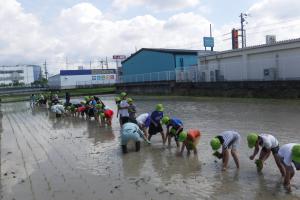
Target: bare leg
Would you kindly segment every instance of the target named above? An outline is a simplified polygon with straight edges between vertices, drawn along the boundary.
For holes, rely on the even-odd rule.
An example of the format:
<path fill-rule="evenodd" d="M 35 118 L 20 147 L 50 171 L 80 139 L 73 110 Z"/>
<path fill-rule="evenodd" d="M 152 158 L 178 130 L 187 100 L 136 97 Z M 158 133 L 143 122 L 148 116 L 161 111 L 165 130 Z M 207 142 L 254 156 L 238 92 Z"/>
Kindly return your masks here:
<path fill-rule="evenodd" d="M 194 145 L 194 154 L 197 155 L 197 149 Z"/>
<path fill-rule="evenodd" d="M 224 149 L 222 153 L 223 155 L 223 164 L 222 171 L 226 171 L 228 165 L 229 157 L 229 152 L 227 148 L 225 151 Z"/>
<path fill-rule="evenodd" d="M 168 141 L 168 146 L 171 146 L 171 138 L 170 134 L 166 134 L 168 135 L 166 136 Z"/>
<path fill-rule="evenodd" d="M 165 145 L 167 137 L 166 139 L 166 137 L 162 131 L 161 133 L 163 144 L 164 145 Z"/>
<path fill-rule="evenodd" d="M 273 156 L 277 166 L 281 173 L 282 177 L 286 176 L 285 175 L 285 169 L 283 165 L 280 160 L 280 159 L 277 154 L 273 154 Z"/>
<path fill-rule="evenodd" d="M 239 169 L 240 168 L 238 154 L 236 150 L 234 149 L 232 149 L 231 152 L 231 154 L 233 158 L 237 168 Z"/>
<path fill-rule="evenodd" d="M 271 153 L 271 151 L 268 152 L 263 149 L 262 149 L 260 153 L 259 159 L 263 161 L 263 162 L 267 160 Z"/>

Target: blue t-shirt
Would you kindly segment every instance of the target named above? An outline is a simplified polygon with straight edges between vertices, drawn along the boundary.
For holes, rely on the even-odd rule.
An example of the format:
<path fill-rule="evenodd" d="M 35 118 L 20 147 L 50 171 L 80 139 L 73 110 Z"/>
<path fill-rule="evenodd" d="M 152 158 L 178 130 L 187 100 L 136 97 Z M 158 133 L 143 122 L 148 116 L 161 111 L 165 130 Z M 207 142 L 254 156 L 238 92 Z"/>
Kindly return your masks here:
<path fill-rule="evenodd" d="M 151 122 L 150 117 L 150 115 L 149 115 L 146 120 L 145 123 L 145 127 L 149 127 Z"/>
<path fill-rule="evenodd" d="M 154 111 L 153 113 L 152 111 L 151 118 L 155 123 L 160 124 L 160 121 L 163 117 L 163 112 L 158 111 Z"/>
<path fill-rule="evenodd" d="M 90 103 L 90 105 L 94 106 L 98 103 L 94 100 L 92 100 Z"/>
<path fill-rule="evenodd" d="M 177 129 L 181 126 L 183 126 L 183 124 L 181 120 L 177 118 L 171 118 L 170 121 L 170 126 L 171 126 L 176 129 Z"/>

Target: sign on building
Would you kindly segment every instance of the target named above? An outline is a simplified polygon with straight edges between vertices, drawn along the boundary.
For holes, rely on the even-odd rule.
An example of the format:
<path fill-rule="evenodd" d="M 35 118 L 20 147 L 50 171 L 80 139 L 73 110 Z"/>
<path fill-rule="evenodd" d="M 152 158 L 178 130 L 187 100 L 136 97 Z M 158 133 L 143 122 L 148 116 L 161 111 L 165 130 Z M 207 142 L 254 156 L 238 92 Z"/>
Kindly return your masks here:
<path fill-rule="evenodd" d="M 113 59 L 117 59 L 121 60 L 126 59 L 126 56 L 124 55 L 113 55 Z"/>
<path fill-rule="evenodd" d="M 232 29 L 232 49 L 238 49 L 239 48 L 239 44 L 238 37 L 239 37 L 238 30 L 234 29 Z"/>
<path fill-rule="evenodd" d="M 205 48 L 208 47 L 214 47 L 214 37 L 203 37 L 204 46 Z"/>

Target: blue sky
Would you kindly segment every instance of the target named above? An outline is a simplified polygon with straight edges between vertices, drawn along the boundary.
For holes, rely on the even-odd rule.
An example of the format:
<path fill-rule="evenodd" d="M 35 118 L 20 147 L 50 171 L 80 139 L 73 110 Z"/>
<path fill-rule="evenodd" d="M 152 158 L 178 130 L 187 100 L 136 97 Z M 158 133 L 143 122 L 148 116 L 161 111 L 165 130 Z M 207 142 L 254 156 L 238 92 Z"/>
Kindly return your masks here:
<path fill-rule="evenodd" d="M 0 13 L 0 64 L 42 64 L 46 59 L 49 64 L 50 73 L 54 73 L 64 66 L 66 58 L 68 58 L 69 68 L 75 68 L 80 65 L 87 66 L 91 60 L 96 67 L 100 60 L 108 57 L 110 62 L 113 54 L 129 55 L 141 48 L 164 48 L 203 49 L 203 37 L 209 35 L 209 23 L 213 24 L 213 35 L 215 39 L 215 50 L 219 51 L 231 49 L 230 35 L 223 35 L 230 32 L 232 28 L 240 28 L 239 17 L 241 12 L 249 12 L 252 16 L 248 19 L 247 46 L 265 43 L 265 35 L 276 34 L 278 41 L 300 37 L 300 0 L 294 0 L 177 0 L 60 0 L 1 0 Z"/>
<path fill-rule="evenodd" d="M 62 9 L 65 9 L 82 2 L 88 2 L 92 4 L 104 13 L 106 14 L 113 13 L 113 17 L 117 19 L 127 19 L 132 18 L 136 16 L 150 14 L 160 19 L 165 19 L 173 15 L 178 12 L 192 12 L 197 13 L 204 16 L 214 23 L 217 26 L 222 26 L 222 25 L 235 20 L 238 21 L 238 17 L 240 12 L 244 12 L 248 10 L 250 6 L 254 4 L 258 0 L 225 0 L 200 0 L 200 11 L 198 6 L 186 8 L 180 10 L 170 11 L 167 10 L 157 11 L 150 9 L 143 7 L 145 6 L 132 7 L 125 11 L 120 12 L 116 9 L 112 7 L 112 0 L 88 0 L 84 1 L 80 0 L 49 0 L 45 1 L 39 0 L 19 0 L 26 12 L 35 13 L 42 20 L 46 22 L 50 21 L 59 14 Z M 114 14 L 114 10 L 116 10 Z"/>

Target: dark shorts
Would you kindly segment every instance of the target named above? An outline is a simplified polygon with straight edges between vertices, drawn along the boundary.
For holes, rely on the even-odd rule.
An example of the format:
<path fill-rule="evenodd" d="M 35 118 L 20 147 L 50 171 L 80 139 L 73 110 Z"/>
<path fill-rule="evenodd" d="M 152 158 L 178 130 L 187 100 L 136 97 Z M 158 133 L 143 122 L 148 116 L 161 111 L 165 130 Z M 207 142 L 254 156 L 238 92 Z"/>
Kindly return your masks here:
<path fill-rule="evenodd" d="M 278 146 L 271 149 L 272 154 L 276 155 L 276 153 L 277 155 L 280 147 Z M 262 149 L 262 151 L 268 152 L 267 151 L 269 150 L 264 147 Z"/>
<path fill-rule="evenodd" d="M 125 124 L 125 123 L 129 122 L 129 117 L 120 117 L 120 121 L 121 125 Z"/>
<path fill-rule="evenodd" d="M 129 122 L 133 123 L 138 125 L 137 120 L 133 118 L 129 118 Z"/>
<path fill-rule="evenodd" d="M 271 149 L 272 153 L 274 154 L 278 154 L 280 148 L 279 145 L 278 146 Z"/>
<path fill-rule="evenodd" d="M 161 124 L 159 123 L 157 126 L 157 127 L 152 123 L 150 123 L 149 130 L 149 135 L 156 135 L 158 133 L 163 132 L 163 129 Z"/>

